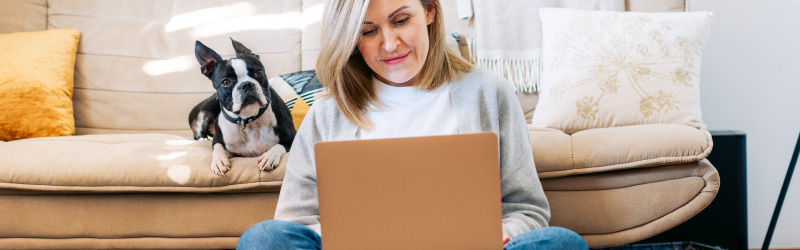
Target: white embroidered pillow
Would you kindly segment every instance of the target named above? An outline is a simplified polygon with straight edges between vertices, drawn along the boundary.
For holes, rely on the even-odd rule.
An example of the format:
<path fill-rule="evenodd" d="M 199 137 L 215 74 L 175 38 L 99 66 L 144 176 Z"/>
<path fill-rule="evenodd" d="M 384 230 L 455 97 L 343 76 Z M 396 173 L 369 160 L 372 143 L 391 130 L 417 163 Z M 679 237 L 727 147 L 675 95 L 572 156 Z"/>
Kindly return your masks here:
<path fill-rule="evenodd" d="M 670 123 L 702 126 L 699 91 L 699 81 L 702 50 L 713 19 L 710 12 L 672 13 L 650 13 L 599 11 L 553 8 L 542 8 L 540 12 L 543 26 L 543 71 L 538 103 L 532 121 L 532 126 L 556 128 L 570 134 L 584 129 L 642 124 Z"/>

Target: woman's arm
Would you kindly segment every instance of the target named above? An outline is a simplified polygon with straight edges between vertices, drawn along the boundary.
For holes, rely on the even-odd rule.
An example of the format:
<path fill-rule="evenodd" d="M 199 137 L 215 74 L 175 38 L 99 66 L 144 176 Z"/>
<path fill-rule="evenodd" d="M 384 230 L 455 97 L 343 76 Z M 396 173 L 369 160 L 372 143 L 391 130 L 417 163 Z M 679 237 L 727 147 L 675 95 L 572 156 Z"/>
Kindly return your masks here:
<path fill-rule="evenodd" d="M 550 216 L 549 204 L 543 190 L 535 168 L 527 125 L 523 112 L 510 84 L 502 82 L 498 84 L 497 99 L 498 111 L 500 156 L 503 218 L 503 232 L 508 236 L 513 237 L 531 230 L 543 227 L 547 227 Z"/>
<path fill-rule="evenodd" d="M 302 123 L 292 145 L 277 205 L 274 219 L 299 223 L 308 226 L 321 235 L 318 206 L 318 198 L 316 182 L 316 169 L 314 159 L 314 153 L 313 149 L 316 142 L 321 141 L 320 124 L 319 118 L 315 114 L 321 103 L 318 103 L 309 110 Z"/>

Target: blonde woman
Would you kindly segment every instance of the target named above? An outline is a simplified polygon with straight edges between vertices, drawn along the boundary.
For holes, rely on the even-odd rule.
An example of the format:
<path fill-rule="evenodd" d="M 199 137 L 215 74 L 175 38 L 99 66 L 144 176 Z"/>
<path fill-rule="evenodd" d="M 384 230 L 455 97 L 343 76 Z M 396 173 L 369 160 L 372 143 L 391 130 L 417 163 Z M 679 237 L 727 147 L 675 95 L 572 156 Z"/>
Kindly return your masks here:
<path fill-rule="evenodd" d="M 239 249 L 321 249 L 321 237 L 313 146 L 317 142 L 328 141 L 456 134 L 461 133 L 494 132 L 499 136 L 503 221 L 503 239 L 506 249 L 588 249 L 581 236 L 567 229 L 548 227 L 550 215 L 549 206 L 536 173 L 526 123 L 512 87 L 501 77 L 476 68 L 446 47 L 443 20 L 438 0 L 328 0 L 324 17 L 322 45 L 316 69 L 318 76 L 330 95 L 317 101 L 304 119 L 293 144 L 276 210 L 275 219 L 257 224 L 246 231 L 239 241 Z"/>

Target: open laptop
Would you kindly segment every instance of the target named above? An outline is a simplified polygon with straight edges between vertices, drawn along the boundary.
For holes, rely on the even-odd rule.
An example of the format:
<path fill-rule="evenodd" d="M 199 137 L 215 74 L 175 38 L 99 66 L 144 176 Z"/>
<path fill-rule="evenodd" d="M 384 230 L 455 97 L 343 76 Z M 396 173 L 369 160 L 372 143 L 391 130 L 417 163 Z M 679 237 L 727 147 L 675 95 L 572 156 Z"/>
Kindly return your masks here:
<path fill-rule="evenodd" d="M 329 250 L 348 249 L 503 249 L 502 236 L 502 215 L 497 136 L 493 133 L 472 134 L 354 141 L 322 142 L 315 145 L 320 220 L 322 233 L 322 249 Z"/>

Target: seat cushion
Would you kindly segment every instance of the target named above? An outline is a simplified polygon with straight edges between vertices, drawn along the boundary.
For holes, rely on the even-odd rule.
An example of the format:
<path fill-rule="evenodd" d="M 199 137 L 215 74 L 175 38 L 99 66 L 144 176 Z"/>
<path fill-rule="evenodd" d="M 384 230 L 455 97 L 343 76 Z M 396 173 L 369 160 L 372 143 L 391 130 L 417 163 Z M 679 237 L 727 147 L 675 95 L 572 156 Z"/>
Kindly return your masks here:
<path fill-rule="evenodd" d="M 27 139 L 0 143 L 0 159 L 4 159 L 4 166 L 0 167 L 0 194 L 37 191 L 44 192 L 179 192 L 199 193 L 220 192 L 278 192 L 284 174 L 286 155 L 282 158 L 279 167 L 271 171 L 260 171 L 256 164 L 256 158 L 231 158 L 232 169 L 225 176 L 216 176 L 210 171 L 211 153 L 211 141 L 196 141 L 177 136 L 162 134 L 118 134 L 116 135 L 91 135 L 64 137 L 51 137 Z"/>
<path fill-rule="evenodd" d="M 588 129 L 570 135 L 558 129 L 529 127 L 534 159 L 539 176 L 541 179 L 644 167 L 695 162 L 705 158 L 711 151 L 713 144 L 710 133 L 704 128 L 675 124 L 647 124 L 643 125 Z"/>

